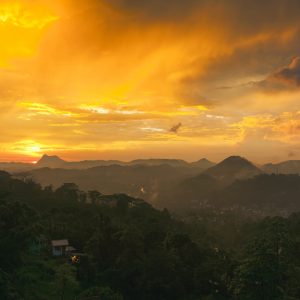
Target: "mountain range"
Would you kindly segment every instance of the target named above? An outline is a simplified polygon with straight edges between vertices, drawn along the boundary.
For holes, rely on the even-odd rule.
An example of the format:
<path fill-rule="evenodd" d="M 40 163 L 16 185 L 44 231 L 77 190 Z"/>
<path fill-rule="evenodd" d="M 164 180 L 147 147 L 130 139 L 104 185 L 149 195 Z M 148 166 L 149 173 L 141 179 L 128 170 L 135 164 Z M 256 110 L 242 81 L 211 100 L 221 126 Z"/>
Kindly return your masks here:
<path fill-rule="evenodd" d="M 258 166 L 259 168 L 254 166 L 251 162 L 244 162 L 244 166 L 240 166 L 242 161 L 239 161 L 240 156 L 231 156 L 229 161 L 225 159 L 220 165 L 203 158 L 195 162 L 189 163 L 183 160 L 177 159 L 139 159 L 128 162 L 117 160 L 89 160 L 70 162 L 64 160 L 55 155 L 51 156 L 44 154 L 36 164 L 15 162 L 0 162 L 0 168 L 9 172 L 22 172 L 45 167 L 67 169 L 87 169 L 100 166 L 109 166 L 113 165 L 126 166 L 130 166 L 143 164 L 148 165 L 156 165 L 167 164 L 174 167 L 199 168 L 197 169 L 207 170 L 206 173 L 218 177 L 222 177 L 222 170 L 228 162 L 233 168 L 237 167 L 241 171 L 240 176 L 242 178 L 246 176 L 249 170 L 251 174 L 255 167 L 258 174 L 261 171 L 268 174 L 277 173 L 285 174 L 296 173 L 300 173 L 300 160 L 290 160 L 275 164 L 270 163 Z M 211 168 L 215 166 L 217 168 Z"/>
<path fill-rule="evenodd" d="M 145 200 L 159 208 L 167 207 L 174 211 L 179 211 L 189 207 L 196 207 L 212 198 L 212 192 L 217 196 L 214 201 L 219 203 L 222 197 L 222 190 L 232 185 L 237 180 L 244 181 L 262 174 L 270 174 L 289 170 L 292 173 L 298 173 L 300 169 L 300 161 L 289 161 L 278 164 L 266 164 L 259 168 L 246 159 L 239 156 L 231 156 L 217 164 L 204 159 L 191 163 L 182 160 L 170 159 L 162 159 L 134 160 L 130 162 L 123 162 L 115 160 L 106 161 L 102 160 L 94 161 L 67 162 L 56 156 L 50 156 L 44 155 L 36 165 L 32 165 L 30 171 L 42 186 L 53 185 L 56 189 L 64 183 L 76 183 L 81 190 L 97 190 L 104 195 L 122 193 Z M 0 164 L 0 168 L 7 167 L 23 167 L 22 172 L 31 164 L 9 163 Z M 235 195 L 233 191 L 229 195 Z"/>
<path fill-rule="evenodd" d="M 52 185 L 56 188 L 60 186 L 64 183 L 75 183 L 83 190 L 97 190 L 104 194 L 122 193 L 148 201 L 157 207 L 168 206 L 172 203 L 177 207 L 183 201 L 199 201 L 213 190 L 222 188 L 232 183 L 237 179 L 246 179 L 262 173 L 263 172 L 247 160 L 238 156 L 232 156 L 217 164 L 212 163 L 205 159 L 192 163 L 193 167 L 186 162 L 179 160 L 138 160 L 127 163 L 130 165 L 121 165 L 117 164 L 94 167 L 87 169 L 48 168 L 48 167 L 32 170 L 31 173 L 35 176 L 36 180 L 44 186 Z M 51 159 L 51 162 L 60 162 L 55 158 L 44 157 L 43 161 Z M 202 166 L 208 166 L 207 170 Z M 169 163 L 160 164 L 167 161 Z M 65 162 L 60 166 L 65 166 Z"/>
<path fill-rule="evenodd" d="M 166 188 L 162 189 L 155 200 L 155 207 L 162 208 L 165 206 L 169 207 L 174 210 L 184 209 L 184 207 L 192 207 L 204 201 L 212 191 L 219 190 L 231 184 L 236 180 L 249 179 L 264 172 L 255 166 L 249 161 L 239 156 L 231 156 L 219 163 L 205 170 L 195 177 L 186 178 L 185 180 L 174 182 Z"/>
<path fill-rule="evenodd" d="M 51 168 L 72 169 L 87 169 L 95 167 L 104 166 L 110 166 L 114 165 L 125 166 L 142 165 L 140 164 L 151 165 L 160 165 L 165 164 L 176 167 L 182 167 L 203 169 L 204 170 L 215 165 L 216 164 L 204 158 L 199 160 L 195 162 L 189 163 L 183 160 L 177 159 L 141 159 L 133 160 L 129 162 L 125 162 L 117 160 L 87 160 L 75 162 L 68 162 L 62 159 L 55 155 L 51 156 L 45 154 L 36 164 L 26 163 L 17 163 L 13 162 L 9 163 L 5 162 L 0 162 L 0 169 L 2 169 L 11 172 L 22 172 L 42 168 L 47 167 Z"/>

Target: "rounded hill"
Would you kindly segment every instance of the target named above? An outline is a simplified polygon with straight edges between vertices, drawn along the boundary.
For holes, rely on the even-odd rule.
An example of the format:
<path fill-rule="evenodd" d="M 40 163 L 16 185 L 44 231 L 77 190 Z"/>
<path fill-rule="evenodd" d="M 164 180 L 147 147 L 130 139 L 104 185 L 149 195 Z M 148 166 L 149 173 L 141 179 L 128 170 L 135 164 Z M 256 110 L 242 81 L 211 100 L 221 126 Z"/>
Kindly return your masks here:
<path fill-rule="evenodd" d="M 262 173 L 262 171 L 251 163 L 251 162 L 244 158 L 239 156 L 230 156 L 218 164 L 202 172 L 202 174 L 207 174 L 212 176 L 216 178 L 228 181 L 232 181 L 236 179 L 244 179 L 249 178 Z"/>

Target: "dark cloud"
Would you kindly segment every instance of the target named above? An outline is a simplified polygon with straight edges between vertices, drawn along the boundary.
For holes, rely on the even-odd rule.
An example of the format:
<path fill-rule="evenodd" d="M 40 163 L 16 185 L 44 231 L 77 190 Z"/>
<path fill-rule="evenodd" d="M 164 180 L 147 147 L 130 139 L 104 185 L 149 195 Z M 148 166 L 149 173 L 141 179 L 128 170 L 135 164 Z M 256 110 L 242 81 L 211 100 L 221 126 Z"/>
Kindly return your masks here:
<path fill-rule="evenodd" d="M 143 20 L 157 20 L 161 21 L 163 20 L 167 21 L 171 19 L 180 19 L 191 13 L 194 9 L 198 9 L 205 5 L 206 0 L 184 0 L 186 1 L 178 0 L 163 0 L 165 1 L 157 0 L 148 1 L 138 0 L 103 0 L 104 3 L 115 6 L 124 11 L 128 11 L 134 14 L 135 17 L 142 16 L 147 18 Z"/>
<path fill-rule="evenodd" d="M 290 86 L 299 87 L 300 85 L 300 57 L 295 58 L 292 63 L 289 67 L 285 67 L 281 68 L 269 75 L 269 78 L 271 78 L 276 82 L 282 83 L 286 85 L 286 86 Z"/>
<path fill-rule="evenodd" d="M 292 152 L 291 151 L 288 155 L 288 157 L 291 157 L 296 156 L 298 155 Z"/>
<path fill-rule="evenodd" d="M 245 85 L 255 87 L 265 88 L 266 87 L 270 84 L 269 83 L 267 80 L 264 80 L 260 81 L 251 81 L 245 84 L 242 84 L 242 86 Z"/>
<path fill-rule="evenodd" d="M 264 93 L 273 93 L 278 92 L 285 91 L 288 89 L 283 85 L 281 85 L 274 82 L 275 81 L 264 79 L 266 80 L 256 81 L 251 81 L 244 84 L 242 84 L 236 87 L 248 87 L 246 88 L 251 89 L 254 91 L 258 91 Z"/>
<path fill-rule="evenodd" d="M 271 25 L 277 27 L 282 26 L 282 22 L 288 25 L 293 24 L 298 17 L 300 6 L 299 1 L 269 0 L 252 0 L 251 2 L 246 0 L 227 0 L 226 2 L 219 0 L 214 1 L 208 0 L 154 0 L 150 1 L 144 0 L 93 0 L 90 2 L 99 3 L 104 3 L 110 6 L 114 6 L 120 10 L 130 12 L 135 18 L 142 17 L 144 21 L 150 20 L 156 20 L 163 21 L 180 19 L 188 15 L 195 13 L 195 11 L 200 11 L 204 12 L 204 17 L 211 21 L 212 26 L 215 20 L 223 19 L 225 18 L 236 23 L 238 30 L 244 31 L 246 27 L 250 31 L 262 30 L 262 26 L 265 28 Z"/>
<path fill-rule="evenodd" d="M 81 7 L 81 11 L 68 18 L 62 18 L 57 21 L 58 32 L 53 32 L 53 36 L 64 35 L 60 43 L 49 43 L 45 45 L 47 54 L 51 51 L 52 63 L 48 58 L 40 69 L 42 73 L 39 77 L 45 81 L 47 75 L 45 70 L 54 69 L 49 76 L 50 80 L 55 77 L 53 73 L 63 64 L 70 68 L 64 78 L 60 82 L 64 81 L 64 86 L 68 85 L 68 79 L 80 60 L 100 59 L 104 55 L 112 55 L 117 51 L 127 51 L 134 54 L 138 60 L 147 56 L 160 47 L 172 45 L 172 41 L 185 42 L 185 37 L 195 32 L 195 42 L 201 44 L 201 37 L 196 33 L 204 32 L 208 29 L 213 32 L 207 36 L 208 40 L 219 32 L 230 45 L 240 39 L 245 40 L 250 37 L 251 42 L 256 35 L 267 36 L 278 31 L 278 35 L 290 27 L 298 29 L 299 19 L 298 14 L 300 7 L 300 1 L 290 1 L 288 6 L 283 0 L 248 1 L 244 0 L 239 1 L 229 0 L 225 2 L 219 0 L 215 1 L 203 0 L 155 0 L 151 1 L 139 0 L 69 0 L 76 8 Z M 197 87 L 207 83 L 222 76 L 228 78 L 233 71 L 233 77 L 249 75 L 240 73 L 261 74 L 269 74 L 280 66 L 285 65 L 287 57 L 294 57 L 300 46 L 299 34 L 290 40 L 287 48 L 274 34 L 276 41 L 267 39 L 252 43 L 243 42 L 240 47 L 229 51 L 222 55 L 213 55 L 213 59 L 207 59 L 203 68 L 202 56 L 197 63 L 197 59 L 190 61 L 194 69 L 191 76 Z M 171 22 L 155 31 L 152 22 L 158 22 Z M 283 64 L 277 65 L 281 58 L 285 58 Z M 101 80 L 97 76 L 93 76 L 93 81 Z M 225 32 L 218 30 L 227 27 Z M 269 47 L 265 43 L 272 43 Z M 189 65 L 182 67 L 188 69 Z M 171 70 L 176 72 L 181 70 Z"/>
<path fill-rule="evenodd" d="M 170 130 L 170 132 L 177 133 L 179 129 L 182 125 L 179 121 L 178 125 L 174 125 Z"/>

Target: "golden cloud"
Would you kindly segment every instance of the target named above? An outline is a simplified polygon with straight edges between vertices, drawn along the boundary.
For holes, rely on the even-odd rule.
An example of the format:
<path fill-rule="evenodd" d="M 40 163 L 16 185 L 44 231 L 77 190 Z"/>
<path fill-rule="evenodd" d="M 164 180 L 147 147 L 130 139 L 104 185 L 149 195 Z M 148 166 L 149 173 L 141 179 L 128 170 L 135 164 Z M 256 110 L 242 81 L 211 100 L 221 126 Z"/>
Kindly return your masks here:
<path fill-rule="evenodd" d="M 43 114 L 48 115 L 52 114 L 57 115 L 77 117 L 80 115 L 76 114 L 75 114 L 69 111 L 61 111 L 50 106 L 45 104 L 37 103 L 19 103 L 18 105 L 19 107 L 23 107 L 29 110 L 34 111 L 38 114 Z"/>
<path fill-rule="evenodd" d="M 264 137 L 282 139 L 298 135 L 298 93 L 297 89 L 275 88 L 276 84 L 266 81 L 268 75 L 276 81 L 294 86 L 298 86 L 298 58 L 289 67 L 279 68 L 290 63 L 290 58 L 298 57 L 300 21 L 298 14 L 300 3 L 295 1 L 287 5 L 269 0 L 251 2 L 244 0 L 213 3 L 208 0 L 167 0 L 163 1 L 103 0 L 36 0 L 0 1 L 0 125 L 5 154 L 15 148 L 40 147 L 41 151 L 78 151 L 83 158 L 88 151 L 112 151 L 117 148 L 125 156 L 134 149 L 136 155 L 160 148 L 165 153 L 173 152 L 175 142 L 180 146 L 181 153 L 196 152 L 204 145 L 233 145 L 248 136 L 249 140 L 254 136 L 262 141 Z M 180 122 L 184 125 L 176 136 L 167 132 L 171 127 Z M 31 146 L 21 141 L 31 141 Z M 273 93 L 265 93 L 267 88 Z"/>
<path fill-rule="evenodd" d="M 259 116 L 245 117 L 240 123 L 229 125 L 232 127 L 236 127 L 242 130 L 242 134 L 241 135 L 243 139 L 251 133 L 252 136 L 256 136 L 257 132 L 253 135 L 254 131 L 258 129 L 262 130 L 263 135 L 263 139 L 276 140 L 284 142 L 290 142 L 294 136 L 299 136 L 300 132 L 300 112 L 294 113 L 289 112 L 285 112 L 277 116 Z M 249 131 L 250 128 L 253 131 Z"/>

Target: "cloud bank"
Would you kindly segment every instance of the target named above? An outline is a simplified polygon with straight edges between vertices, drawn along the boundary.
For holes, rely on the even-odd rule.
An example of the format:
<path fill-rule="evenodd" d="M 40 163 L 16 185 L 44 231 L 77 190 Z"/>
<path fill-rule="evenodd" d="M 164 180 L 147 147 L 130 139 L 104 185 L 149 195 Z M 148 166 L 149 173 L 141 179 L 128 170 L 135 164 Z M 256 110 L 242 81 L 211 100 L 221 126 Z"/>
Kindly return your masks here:
<path fill-rule="evenodd" d="M 300 2 L 279 0 L 250 1 L 172 0 L 158 1 L 124 0 L 11 0 L 0 2 L 0 127 L 1 137 L 0 148 L 6 160 L 13 160 L 17 157 L 40 156 L 45 149 L 66 159 L 106 158 L 127 159 L 142 157 L 169 156 L 186 159 L 198 159 L 205 156 L 216 161 L 239 150 L 241 156 L 261 156 L 260 145 L 266 145 L 265 153 L 279 152 L 286 158 L 286 143 L 297 144 L 298 126 L 299 78 L 300 21 L 299 16 Z M 254 115 L 257 126 L 253 127 L 245 125 Z M 254 136 L 259 142 L 248 147 Z M 268 142 L 278 141 L 275 147 Z M 239 147 L 246 137 L 248 142 Z M 162 128 L 171 129 L 164 131 L 155 131 Z M 150 127 L 154 130 L 140 130 Z M 271 121 L 267 115 L 274 116 Z"/>

